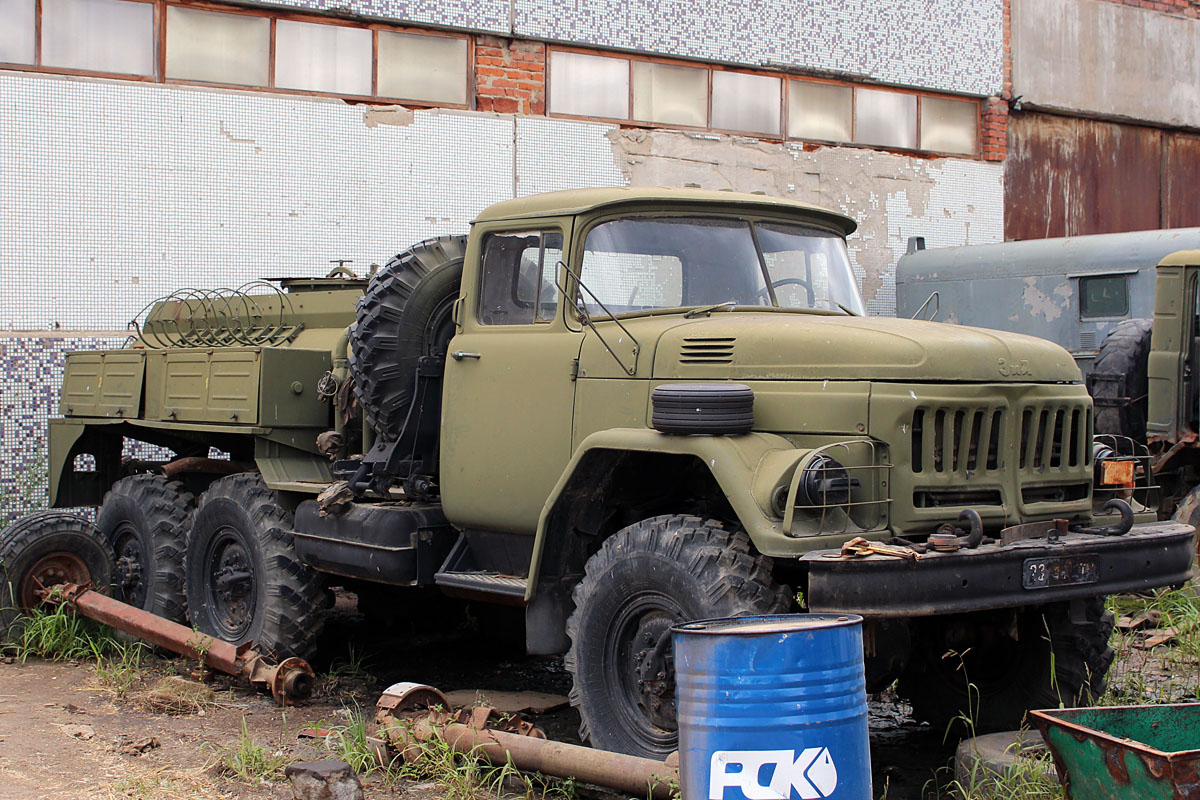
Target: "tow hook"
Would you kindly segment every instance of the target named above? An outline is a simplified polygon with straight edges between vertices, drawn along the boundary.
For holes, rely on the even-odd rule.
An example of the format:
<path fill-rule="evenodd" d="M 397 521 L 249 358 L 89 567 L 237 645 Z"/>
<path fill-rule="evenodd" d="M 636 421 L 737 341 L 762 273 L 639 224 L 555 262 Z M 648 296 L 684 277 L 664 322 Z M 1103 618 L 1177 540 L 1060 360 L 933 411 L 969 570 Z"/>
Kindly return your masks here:
<path fill-rule="evenodd" d="M 1116 512 L 1120 514 L 1121 519 L 1117 524 L 1110 526 L 1086 527 L 1079 524 L 1070 526 L 1069 531 L 1074 533 L 1109 536 L 1120 536 L 1126 534 L 1132 529 L 1134 522 L 1134 513 L 1130 505 L 1125 500 L 1118 498 L 1111 498 L 1102 505 L 1102 511 Z"/>
<path fill-rule="evenodd" d="M 969 522 L 969 532 L 965 535 L 959 535 L 960 528 L 947 524 L 939 527 L 937 531 L 928 537 L 926 543 L 928 549 L 937 552 L 952 552 L 961 549 L 975 549 L 984 541 L 983 525 L 980 515 L 973 509 L 964 509 L 959 513 L 958 522 Z"/>

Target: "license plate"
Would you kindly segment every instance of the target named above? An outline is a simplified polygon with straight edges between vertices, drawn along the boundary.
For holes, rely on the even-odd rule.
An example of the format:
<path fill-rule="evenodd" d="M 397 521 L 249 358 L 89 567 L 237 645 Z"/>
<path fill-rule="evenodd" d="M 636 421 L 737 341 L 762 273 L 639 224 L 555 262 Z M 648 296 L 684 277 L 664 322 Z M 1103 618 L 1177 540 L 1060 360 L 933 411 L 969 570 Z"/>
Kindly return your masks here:
<path fill-rule="evenodd" d="M 1028 589 L 1038 589 L 1062 586 L 1088 584 L 1098 582 L 1099 570 L 1098 560 L 1094 557 L 1050 557 L 1025 559 L 1023 566 L 1023 588 Z"/>

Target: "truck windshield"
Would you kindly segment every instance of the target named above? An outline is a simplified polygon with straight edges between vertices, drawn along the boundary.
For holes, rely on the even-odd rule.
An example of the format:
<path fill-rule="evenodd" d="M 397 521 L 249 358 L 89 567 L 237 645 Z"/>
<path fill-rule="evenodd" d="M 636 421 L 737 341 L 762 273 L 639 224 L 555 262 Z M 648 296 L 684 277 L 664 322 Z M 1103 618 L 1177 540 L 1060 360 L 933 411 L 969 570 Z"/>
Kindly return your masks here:
<path fill-rule="evenodd" d="M 852 272 L 844 239 L 837 234 L 800 224 L 697 216 L 621 218 L 600 223 L 587 234 L 581 273 L 585 285 L 596 297 L 583 293 L 589 313 L 604 314 L 596 298 L 613 314 L 633 313 L 661 308 L 696 307 L 725 304 L 864 313 L 863 303 Z"/>

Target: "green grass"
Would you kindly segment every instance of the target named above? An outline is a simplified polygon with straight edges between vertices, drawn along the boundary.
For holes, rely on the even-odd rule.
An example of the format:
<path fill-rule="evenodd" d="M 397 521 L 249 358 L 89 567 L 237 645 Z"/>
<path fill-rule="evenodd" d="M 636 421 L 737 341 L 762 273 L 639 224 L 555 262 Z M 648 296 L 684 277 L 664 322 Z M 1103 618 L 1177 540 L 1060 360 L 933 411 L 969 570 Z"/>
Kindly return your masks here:
<path fill-rule="evenodd" d="M 9 630 L 16 633 L 3 644 L 3 649 L 23 662 L 33 655 L 53 661 L 70 660 L 83 660 L 121 651 L 124 646 L 115 637 L 111 628 L 73 613 L 63 606 L 52 609 L 34 609 L 22 615 Z"/>
<path fill-rule="evenodd" d="M 0 491 L 0 528 L 7 526 L 20 517 L 36 510 L 46 508 L 48 504 L 48 471 L 44 440 L 39 439 L 30 444 L 28 451 L 39 454 L 27 458 L 24 465 L 14 470 L 16 476 L 12 482 L 4 491 Z"/>
<path fill-rule="evenodd" d="M 256 743 L 251 736 L 244 716 L 237 741 L 232 745 L 218 749 L 218 761 L 221 771 L 226 775 L 253 784 L 268 784 L 280 781 L 284 775 L 284 769 L 290 761 L 286 756 Z"/>
<path fill-rule="evenodd" d="M 1108 678 L 1108 689 L 1098 702 L 1102 704 L 1146 704 L 1179 702 L 1200 697 L 1200 596 L 1190 583 L 1179 589 L 1163 590 L 1144 596 L 1116 596 L 1108 598 L 1108 607 L 1117 617 L 1147 612 L 1158 614 L 1157 629 L 1172 627 L 1178 631 L 1172 642 L 1147 650 L 1134 647 L 1140 638 L 1140 633 L 1117 631 L 1110 642 L 1116 653 Z"/>
<path fill-rule="evenodd" d="M 93 656 L 95 660 L 95 670 L 97 682 L 100 686 L 110 691 L 118 698 L 124 698 L 135 688 L 141 684 L 144 675 L 143 661 L 149 650 L 148 646 L 139 641 L 127 643 L 119 642 L 107 653 L 95 642 L 91 642 Z"/>
<path fill-rule="evenodd" d="M 575 779 L 559 779 L 518 770 L 512 763 L 492 764 L 480 752 L 458 753 L 440 735 L 420 743 L 409 737 L 412 743 L 405 753 L 410 757 L 406 760 L 396 756 L 387 764 L 380 763 L 372 744 L 367 741 L 369 722 L 360 709 L 348 709 L 349 723 L 330 728 L 324 744 L 334 756 L 348 763 L 361 775 L 378 775 L 385 784 L 394 785 L 405 783 L 436 783 L 441 791 L 439 796 L 445 800 L 477 800 L 480 796 L 519 797 L 528 800 L 576 800 L 577 786 Z"/>

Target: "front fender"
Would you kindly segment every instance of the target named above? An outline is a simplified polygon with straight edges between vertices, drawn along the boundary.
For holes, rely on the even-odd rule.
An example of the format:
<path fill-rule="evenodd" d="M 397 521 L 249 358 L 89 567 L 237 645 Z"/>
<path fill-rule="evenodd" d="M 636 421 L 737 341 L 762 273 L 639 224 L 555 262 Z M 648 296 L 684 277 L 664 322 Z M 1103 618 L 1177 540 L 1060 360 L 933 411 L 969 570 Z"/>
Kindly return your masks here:
<path fill-rule="evenodd" d="M 786 536 L 783 531 L 782 520 L 767 513 L 770 492 L 778 480 L 811 451 L 798 448 L 782 436 L 758 432 L 731 436 L 674 436 L 643 428 L 616 428 L 596 432 L 586 437 L 577 448 L 542 509 L 535 538 L 526 599 L 533 600 L 546 546 L 551 534 L 552 520 L 569 487 L 582 462 L 597 451 L 620 453 L 655 453 L 691 456 L 703 462 L 710 471 L 759 552 L 772 557 L 795 558 L 810 550 L 837 547 L 848 537 L 843 533 L 799 537 Z"/>

